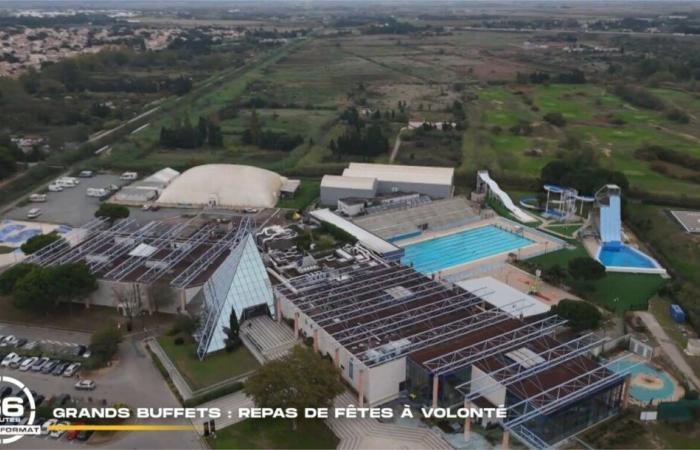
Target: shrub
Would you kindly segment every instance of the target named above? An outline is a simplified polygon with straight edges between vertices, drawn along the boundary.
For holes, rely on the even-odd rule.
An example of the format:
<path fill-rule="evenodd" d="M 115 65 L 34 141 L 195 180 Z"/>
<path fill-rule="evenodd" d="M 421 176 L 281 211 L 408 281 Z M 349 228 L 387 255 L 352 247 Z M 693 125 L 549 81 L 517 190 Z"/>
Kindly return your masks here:
<path fill-rule="evenodd" d="M 552 112 L 544 115 L 543 119 L 553 125 L 559 127 L 564 127 L 566 124 L 566 120 L 564 116 L 560 113 L 558 112 Z"/>
<path fill-rule="evenodd" d="M 184 344 L 184 338 L 181 336 L 177 336 L 173 341 L 174 345 L 179 346 Z"/>
<path fill-rule="evenodd" d="M 121 333 L 117 328 L 110 327 L 94 333 L 91 338 L 91 342 L 89 347 L 92 354 L 92 357 L 97 365 L 105 365 L 117 354 L 119 345 L 122 339 Z"/>
<path fill-rule="evenodd" d="M 666 119 L 682 124 L 688 124 L 690 121 L 690 117 L 685 111 L 678 109 L 674 108 L 666 113 Z"/>
<path fill-rule="evenodd" d="M 207 392 L 193 397 L 183 402 L 183 407 L 193 407 L 232 393 L 240 391 L 245 385 L 241 382 L 233 382 L 233 383 L 208 391 Z"/>
<path fill-rule="evenodd" d="M 602 279 L 606 274 L 605 268 L 603 265 L 589 257 L 578 257 L 569 261 L 568 270 L 572 277 L 578 280 L 584 280 L 588 281 Z"/>
<path fill-rule="evenodd" d="M 574 331 L 580 331 L 598 328 L 602 319 L 602 315 L 598 309 L 593 305 L 584 301 L 565 299 L 560 301 L 557 305 L 552 308 L 552 312 L 563 318 L 568 320 L 568 324 Z"/>
<path fill-rule="evenodd" d="M 105 217 L 114 220 L 129 217 L 130 212 L 128 207 L 121 205 L 109 203 L 102 203 L 98 209 L 95 213 L 95 217 Z"/>

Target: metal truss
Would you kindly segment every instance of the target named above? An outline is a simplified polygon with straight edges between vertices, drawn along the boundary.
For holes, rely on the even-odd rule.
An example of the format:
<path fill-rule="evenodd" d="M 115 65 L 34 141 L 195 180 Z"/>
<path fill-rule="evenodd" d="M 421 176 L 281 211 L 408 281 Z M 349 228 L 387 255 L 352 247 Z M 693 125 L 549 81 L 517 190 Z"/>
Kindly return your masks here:
<path fill-rule="evenodd" d="M 59 265 L 74 262 L 91 253 L 105 244 L 107 239 L 124 232 L 133 226 L 137 222 L 133 219 L 125 219 L 108 229 L 98 233 L 91 239 L 83 244 L 72 248 L 67 252 L 62 255 L 47 262 L 46 265 Z"/>
<path fill-rule="evenodd" d="M 71 246 L 69 242 L 65 238 L 56 241 L 49 245 L 39 250 L 25 259 L 25 262 L 37 264 L 43 266 L 45 260 L 47 261 L 57 255 L 61 254 L 66 251 L 70 250 Z M 95 218 L 85 224 L 77 229 L 73 229 L 73 231 L 84 230 L 89 234 L 95 230 L 102 227 L 108 223 L 108 219 L 104 218 Z"/>
<path fill-rule="evenodd" d="M 402 299 L 397 299 L 391 296 L 389 293 L 383 292 L 375 296 L 367 298 L 357 298 L 351 295 L 344 300 L 345 305 L 336 309 L 322 311 L 312 315 L 307 316 L 320 326 L 330 325 L 352 320 L 359 317 L 375 314 L 383 310 L 411 303 L 445 293 L 445 288 L 438 284 L 432 283 L 425 283 L 415 286 L 402 286 L 411 291 L 411 294 Z M 412 290 L 415 288 L 422 288 L 418 290 Z"/>
<path fill-rule="evenodd" d="M 448 353 L 424 362 L 423 365 L 433 373 L 440 375 L 459 369 L 502 350 L 520 346 L 527 342 L 554 332 L 557 327 L 567 322 L 557 316 L 550 316 L 535 322 L 530 323 L 482 341 Z"/>
<path fill-rule="evenodd" d="M 158 222 L 150 222 L 145 226 L 128 235 L 123 237 L 124 242 L 118 243 L 117 242 L 105 252 L 96 256 L 108 257 L 106 261 L 96 261 L 88 264 L 92 273 L 96 273 L 118 258 L 137 246 L 147 238 L 146 234 L 158 225 Z"/>
<path fill-rule="evenodd" d="M 307 305 L 318 306 L 324 303 L 329 303 L 341 297 L 346 296 L 348 291 L 360 290 L 371 291 L 377 288 L 388 288 L 400 284 L 406 280 L 417 276 L 423 278 L 428 278 L 411 268 L 401 268 L 397 270 L 397 266 L 393 266 L 392 268 L 379 274 L 370 270 L 359 272 L 350 272 L 352 277 L 350 281 L 338 284 L 332 284 L 325 280 L 326 286 L 318 292 L 310 295 L 305 294 L 302 299 L 295 301 L 295 305 L 301 309 L 304 310 Z"/>
<path fill-rule="evenodd" d="M 471 401 L 484 394 L 520 381 L 585 354 L 591 350 L 603 344 L 607 339 L 597 337 L 591 333 L 565 343 L 548 349 L 527 360 L 516 362 L 457 386 L 456 389 L 465 392 L 465 401 Z M 523 363 L 529 361 L 535 364 L 527 368 Z M 472 385 L 483 386 L 474 391 L 470 390 Z M 544 361 L 537 364 L 541 357 Z M 503 352 L 497 356 L 503 357 Z M 489 384 L 484 385 L 484 382 L 490 382 Z"/>
<path fill-rule="evenodd" d="M 525 423 L 540 415 L 548 414 L 565 405 L 624 378 L 634 367 L 643 364 L 641 361 L 626 367 L 619 372 L 611 371 L 610 367 L 628 358 L 627 355 L 598 366 L 566 381 L 519 402 L 508 407 L 508 415 L 509 419 L 503 422 L 504 426 L 512 428 Z M 515 418 L 510 414 L 515 412 Z"/>
<path fill-rule="evenodd" d="M 205 299 L 202 312 L 200 316 L 205 318 L 198 333 L 198 338 L 197 355 L 201 362 L 206 355 L 206 351 L 213 335 L 213 329 L 217 322 L 225 301 L 213 292 L 209 282 L 203 286 L 203 291 Z"/>
<path fill-rule="evenodd" d="M 423 286 L 438 287 L 445 288 L 438 283 L 427 278 L 420 274 L 414 272 L 413 274 L 408 274 L 400 279 L 396 279 L 389 281 L 385 279 L 385 283 L 370 287 L 363 288 L 349 289 L 343 288 L 342 292 L 335 292 L 333 300 L 320 299 L 313 303 L 308 303 L 298 308 L 302 311 L 311 316 L 309 312 L 318 309 L 324 309 L 327 311 L 334 311 L 348 308 L 353 309 L 355 301 L 359 298 L 363 300 L 369 300 L 383 298 L 388 295 L 386 290 L 396 287 L 404 287 L 407 289 L 419 288 Z M 362 295 L 367 295 L 363 299 Z"/>
<path fill-rule="evenodd" d="M 171 286 L 177 288 L 183 288 L 187 286 L 198 276 L 217 260 L 217 258 L 226 251 L 235 248 L 240 241 L 250 232 L 255 228 L 255 221 L 250 217 L 244 216 L 238 227 L 227 234 L 204 253 L 183 271 L 171 282 Z"/>
<path fill-rule="evenodd" d="M 538 436 L 533 432 L 521 424 L 514 427 L 503 427 L 506 429 L 521 442 L 526 445 L 529 449 L 534 450 L 547 450 L 553 447 Z"/>
<path fill-rule="evenodd" d="M 467 294 L 461 294 L 444 298 L 429 305 L 420 305 L 419 307 L 406 310 L 349 328 L 345 329 L 338 333 L 333 334 L 333 338 L 342 345 L 347 346 L 370 337 L 377 338 L 399 331 L 407 326 L 414 326 L 422 321 L 427 321 L 463 310 L 476 305 L 485 303 L 482 298 Z"/>
<path fill-rule="evenodd" d="M 458 319 L 446 324 L 403 337 L 411 343 L 390 358 L 368 364 L 368 368 L 391 359 L 395 359 L 407 353 L 418 351 L 424 348 L 442 343 L 463 335 L 489 327 L 508 320 L 512 320 L 512 316 L 498 309 L 491 309 L 474 315 Z M 365 361 L 369 359 L 366 354 L 369 349 L 357 355 L 358 359 Z"/>
<path fill-rule="evenodd" d="M 352 279 L 342 285 L 344 286 L 361 285 L 362 282 L 394 272 L 408 272 L 409 268 L 386 262 L 383 268 L 372 267 L 368 267 L 358 270 L 351 267 L 336 269 L 336 273 L 341 274 L 352 274 Z M 290 282 L 300 291 L 307 292 L 312 289 L 317 285 L 327 283 L 327 278 L 319 281 L 309 277 L 307 273 L 290 279 Z M 329 289 L 334 288 L 331 286 L 324 286 L 324 289 L 311 293 L 304 294 L 304 301 L 299 302 L 300 305 L 307 302 L 311 302 L 327 294 Z M 360 275 L 367 275 L 363 280 L 357 281 Z"/>
<path fill-rule="evenodd" d="M 120 281 L 139 266 L 149 260 L 149 257 L 137 256 L 132 256 L 113 268 L 103 276 L 103 278 L 115 281 Z M 154 254 L 166 246 L 184 229 L 190 224 L 190 221 L 171 226 L 171 227 L 158 237 L 150 241 L 149 240 L 149 245 L 155 248 Z"/>
<path fill-rule="evenodd" d="M 138 282 L 147 283 L 152 283 L 158 279 L 170 269 L 182 260 L 200 245 L 206 241 L 210 233 L 216 229 L 216 225 L 208 225 L 199 230 L 186 241 L 180 243 L 178 248 L 168 254 L 166 257 L 159 261 L 162 265 L 155 265 L 149 269 L 137 279 Z"/>

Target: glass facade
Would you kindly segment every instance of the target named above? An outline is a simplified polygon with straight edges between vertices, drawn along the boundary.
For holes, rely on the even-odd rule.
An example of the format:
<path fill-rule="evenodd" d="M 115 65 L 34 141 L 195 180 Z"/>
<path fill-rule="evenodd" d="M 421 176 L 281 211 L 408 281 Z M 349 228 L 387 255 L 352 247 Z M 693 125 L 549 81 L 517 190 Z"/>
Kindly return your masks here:
<path fill-rule="evenodd" d="M 252 315 L 257 315 L 264 312 L 274 313 L 274 301 L 272 287 L 262 260 L 252 236 L 249 233 L 224 261 L 205 284 L 202 289 L 205 298 L 204 307 L 204 312 L 201 318 L 200 341 L 200 348 L 197 352 L 203 355 L 225 348 L 226 333 L 223 329 L 229 327 L 229 319 L 232 309 L 236 314 L 239 322 Z"/>

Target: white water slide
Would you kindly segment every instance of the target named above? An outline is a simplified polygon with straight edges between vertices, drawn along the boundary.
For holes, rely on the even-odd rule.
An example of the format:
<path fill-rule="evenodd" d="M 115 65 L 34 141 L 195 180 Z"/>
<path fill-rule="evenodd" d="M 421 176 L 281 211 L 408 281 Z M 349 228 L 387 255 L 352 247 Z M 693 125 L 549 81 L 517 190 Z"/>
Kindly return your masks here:
<path fill-rule="evenodd" d="M 497 182 L 492 179 L 487 171 L 478 171 L 477 176 L 477 189 L 480 183 L 486 184 L 489 190 L 494 195 L 498 197 L 501 202 L 518 221 L 525 222 L 533 222 L 538 220 L 522 210 L 520 207 L 516 206 L 508 194 L 500 188 Z"/>

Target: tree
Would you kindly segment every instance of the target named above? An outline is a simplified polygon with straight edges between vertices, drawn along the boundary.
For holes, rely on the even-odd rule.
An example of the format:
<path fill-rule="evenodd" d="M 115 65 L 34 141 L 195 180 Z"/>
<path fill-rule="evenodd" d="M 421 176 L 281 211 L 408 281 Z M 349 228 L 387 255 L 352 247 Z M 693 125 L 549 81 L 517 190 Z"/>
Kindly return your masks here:
<path fill-rule="evenodd" d="M 566 278 L 566 271 L 559 264 L 555 264 L 550 267 L 543 270 L 542 275 L 542 279 L 547 282 L 556 285 L 561 284 Z"/>
<path fill-rule="evenodd" d="M 20 248 L 26 255 L 30 255 L 47 246 L 57 241 L 62 240 L 65 242 L 61 236 L 54 232 L 51 233 L 36 235 L 27 240 Z"/>
<path fill-rule="evenodd" d="M 59 302 L 72 302 L 76 300 L 82 300 L 92 292 L 98 289 L 96 276 L 92 274 L 88 266 L 83 262 L 60 265 L 49 269 L 54 289 L 54 295 Z"/>
<path fill-rule="evenodd" d="M 130 212 L 128 207 L 121 205 L 110 203 L 102 203 L 98 209 L 95 213 L 95 217 L 104 217 L 108 218 L 113 221 L 117 219 L 120 219 L 129 217 Z"/>
<path fill-rule="evenodd" d="M 117 307 L 123 311 L 123 313 L 127 318 L 127 330 L 131 331 L 133 324 L 133 319 L 141 310 L 142 303 L 141 302 L 141 298 L 136 291 L 133 286 L 121 287 L 116 287 L 117 286 L 111 288 Z"/>
<path fill-rule="evenodd" d="M 606 275 L 605 267 L 597 261 L 589 257 L 579 257 L 569 260 L 568 267 L 569 272 L 573 278 L 580 280 L 585 280 L 589 281 L 601 279 Z"/>
<path fill-rule="evenodd" d="M 592 330 L 598 328 L 602 319 L 602 315 L 596 306 L 584 301 L 565 299 L 560 301 L 557 305 L 552 308 L 552 312 L 567 320 L 570 327 L 575 331 Z"/>
<path fill-rule="evenodd" d="M 92 335 L 89 347 L 92 354 L 92 357 L 98 366 L 102 366 L 107 364 L 117 354 L 119 345 L 121 343 L 122 337 L 120 331 L 113 327 L 109 327 L 96 332 Z"/>
<path fill-rule="evenodd" d="M 235 309 L 232 308 L 229 318 L 229 326 L 224 328 L 224 330 L 227 336 L 225 344 L 226 344 L 226 350 L 230 352 L 234 350 L 240 346 L 242 342 L 239 336 L 240 327 L 239 324 Z"/>
<path fill-rule="evenodd" d="M 0 294 L 4 295 L 8 295 L 13 292 L 18 281 L 20 280 L 37 267 L 36 265 L 27 263 L 21 263 L 13 266 L 3 272 L 0 276 Z"/>
<path fill-rule="evenodd" d="M 13 292 L 13 303 L 17 308 L 22 309 L 29 310 L 33 312 L 47 314 L 55 307 L 55 301 L 53 280 L 50 269 L 38 267 L 29 272 L 23 277 L 16 282 Z"/>
<path fill-rule="evenodd" d="M 259 407 L 282 408 L 315 408 L 330 407 L 334 398 L 344 392 L 344 387 L 339 372 L 330 361 L 326 360 L 308 347 L 296 346 L 287 355 L 282 358 L 267 362 L 256 372 L 247 379 L 244 386 L 244 392 L 253 398 L 255 404 Z"/>
<path fill-rule="evenodd" d="M 149 285 L 147 289 L 148 295 L 152 309 L 156 312 L 158 312 L 160 308 L 172 305 L 175 301 L 176 295 L 174 291 L 167 282 L 159 280 Z"/>

